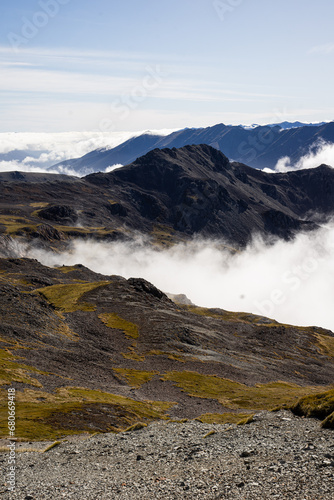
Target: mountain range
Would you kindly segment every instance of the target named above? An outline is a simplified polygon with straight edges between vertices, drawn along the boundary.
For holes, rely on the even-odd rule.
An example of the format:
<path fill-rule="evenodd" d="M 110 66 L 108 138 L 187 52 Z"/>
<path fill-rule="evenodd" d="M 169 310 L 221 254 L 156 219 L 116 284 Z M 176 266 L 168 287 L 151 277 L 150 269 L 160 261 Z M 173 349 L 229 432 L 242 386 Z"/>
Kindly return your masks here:
<path fill-rule="evenodd" d="M 104 171 L 108 168 L 118 164 L 125 165 L 134 161 L 139 157 L 156 148 L 178 148 L 188 145 L 207 144 L 222 152 L 235 161 L 243 163 L 258 169 L 270 168 L 274 169 L 278 161 L 283 157 L 289 157 L 292 165 L 296 164 L 303 156 L 316 151 L 321 143 L 334 143 L 334 122 L 313 125 L 295 124 L 284 122 L 282 124 L 261 126 L 257 126 L 253 128 L 220 124 L 211 127 L 194 129 L 182 129 L 165 136 L 145 134 L 132 138 L 111 149 L 99 149 L 92 151 L 80 158 L 67 160 L 50 167 L 54 171 L 66 169 L 70 169 L 82 176 L 92 172 Z"/>
<path fill-rule="evenodd" d="M 57 174 L 10 172 L 0 174 L 0 409 L 0 437 L 8 436 L 6 386 L 15 386 L 19 412 L 17 433 L 21 440 L 55 439 L 80 432 L 121 431 L 133 425 L 142 426 L 155 419 L 172 420 L 195 418 L 207 422 L 250 422 L 255 411 L 285 406 L 319 417 L 328 428 L 334 426 L 333 381 L 334 333 L 321 328 L 286 325 L 260 315 L 199 307 L 179 296 L 172 299 L 144 279 L 96 274 L 80 264 L 73 266 L 46 267 L 34 259 L 23 258 L 20 241 L 60 252 L 68 248 L 73 238 L 91 238 L 96 240 L 127 239 L 138 232 L 149 235 L 153 244 L 161 246 L 201 236 L 220 238 L 231 245 L 230 252 L 240 251 L 256 232 L 270 237 L 289 239 L 299 232 L 314 229 L 334 213 L 334 169 L 326 165 L 294 172 L 270 174 L 230 160 L 216 148 L 204 144 L 152 150 L 132 163 L 109 173 L 94 173 L 82 178 Z"/>
<path fill-rule="evenodd" d="M 316 327 L 304 328 L 285 325 L 261 316 L 181 305 L 173 302 L 163 293 L 145 280 L 97 274 L 82 266 L 48 268 L 34 259 L 0 259 L 0 416 L 0 438 L 8 436 L 7 419 L 7 386 L 15 387 L 18 413 L 16 435 L 22 440 L 58 439 L 69 434 L 120 431 L 138 423 L 142 426 L 155 419 L 176 420 L 187 418 L 213 422 L 238 422 L 245 418 L 251 421 L 253 412 L 293 404 L 302 397 L 329 390 L 333 381 L 333 332 Z M 323 419 L 331 413 L 325 397 L 326 408 L 318 415 Z"/>
<path fill-rule="evenodd" d="M 40 239 L 42 233 L 48 238 L 59 241 L 76 236 L 106 238 L 124 237 L 135 230 L 149 235 L 161 242 L 175 242 L 198 235 L 223 239 L 234 246 L 245 246 L 255 233 L 289 239 L 298 231 L 317 228 L 317 223 L 327 220 L 334 210 L 334 169 L 323 164 L 317 168 L 279 174 L 269 174 L 236 162 L 231 162 L 223 153 L 207 145 L 193 145 L 179 148 L 153 150 L 131 164 L 108 173 L 96 173 L 80 178 L 62 175 L 12 172 L 0 174 L 0 230 L 5 234 L 19 236 L 30 239 Z"/>

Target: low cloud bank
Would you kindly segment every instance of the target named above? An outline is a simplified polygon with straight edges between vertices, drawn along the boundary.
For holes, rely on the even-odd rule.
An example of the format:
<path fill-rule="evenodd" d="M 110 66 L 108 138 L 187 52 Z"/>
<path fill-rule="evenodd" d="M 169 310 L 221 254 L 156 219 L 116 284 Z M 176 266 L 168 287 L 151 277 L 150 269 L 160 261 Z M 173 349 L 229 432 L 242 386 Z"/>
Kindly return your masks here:
<path fill-rule="evenodd" d="M 274 171 L 283 173 L 285 172 L 304 169 L 315 168 L 322 164 L 325 164 L 334 167 L 334 144 L 328 143 L 322 140 L 317 143 L 317 145 L 313 146 L 308 154 L 304 156 L 295 164 L 291 163 L 291 159 L 288 157 L 284 157 L 279 160 L 276 165 Z"/>
<path fill-rule="evenodd" d="M 16 160 L 12 160 L 10 161 L 0 161 L 0 172 L 18 171 L 22 172 L 43 173 L 50 173 L 71 175 L 76 176 L 80 176 L 77 172 L 70 168 L 64 166 L 60 166 L 57 170 L 55 169 L 45 167 L 41 166 L 41 167 L 37 166 L 33 163 L 26 162 L 25 160 L 21 162 Z"/>
<path fill-rule="evenodd" d="M 58 255 L 45 251 L 30 249 L 27 254 L 47 265 L 72 265 L 80 263 L 97 272 L 109 275 L 114 274 L 130 277 L 143 277 L 164 291 L 176 294 L 184 293 L 197 305 L 208 307 L 219 307 L 227 310 L 248 312 L 273 318 L 284 323 L 305 326 L 320 326 L 334 331 L 334 224 L 332 223 L 312 233 L 298 235 L 293 242 L 277 241 L 268 246 L 261 238 L 255 238 L 246 250 L 232 254 L 220 241 L 197 240 L 160 251 L 154 249 L 146 238 L 140 236 L 132 243 L 117 242 L 107 243 L 99 243 L 92 241 L 75 241 L 71 251 Z"/>
<path fill-rule="evenodd" d="M 78 158 L 96 149 L 110 149 L 115 147 L 129 139 L 140 135 L 144 133 L 162 135 L 167 135 L 173 131 L 172 129 L 163 129 L 161 130 L 131 132 L 100 132 L 102 131 L 84 132 L 44 133 L 0 133 L 0 172 L 17 170 L 27 172 L 46 172 L 50 166 L 74 158 Z M 54 173 L 65 173 L 71 175 L 79 175 L 69 169 L 64 168 L 57 170 L 50 171 Z"/>

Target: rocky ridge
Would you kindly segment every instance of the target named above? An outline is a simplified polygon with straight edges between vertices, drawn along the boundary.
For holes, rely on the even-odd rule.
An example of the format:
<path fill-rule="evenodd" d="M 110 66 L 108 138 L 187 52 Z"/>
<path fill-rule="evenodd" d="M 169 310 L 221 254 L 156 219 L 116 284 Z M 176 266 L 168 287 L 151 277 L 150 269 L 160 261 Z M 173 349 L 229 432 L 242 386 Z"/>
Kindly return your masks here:
<path fill-rule="evenodd" d="M 257 232 L 266 237 L 290 239 L 298 232 L 315 229 L 318 223 L 326 222 L 334 212 L 334 170 L 328 166 L 322 165 L 317 168 L 281 174 L 270 174 L 256 170 L 243 164 L 229 161 L 222 153 L 211 147 L 202 144 L 175 149 L 155 149 L 129 165 L 106 174 L 100 173 L 92 174 L 81 179 L 70 177 L 41 174 L 8 173 L 0 174 L 0 232 L 41 244 L 61 246 L 65 240 L 77 237 L 101 239 L 130 238 L 133 232 L 143 233 L 159 244 L 170 244 L 197 236 L 221 239 L 237 247 L 246 245 Z"/>

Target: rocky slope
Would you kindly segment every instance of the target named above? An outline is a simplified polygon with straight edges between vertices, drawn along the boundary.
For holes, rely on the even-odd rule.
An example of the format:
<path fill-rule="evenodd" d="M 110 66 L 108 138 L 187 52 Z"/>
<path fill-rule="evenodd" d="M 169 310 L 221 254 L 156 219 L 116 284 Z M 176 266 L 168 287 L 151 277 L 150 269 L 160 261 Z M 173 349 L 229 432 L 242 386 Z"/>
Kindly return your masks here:
<path fill-rule="evenodd" d="M 318 168 L 282 174 L 268 174 L 228 160 L 222 153 L 204 144 L 174 149 L 154 150 L 127 166 L 107 174 L 93 174 L 81 179 L 72 177 L 41 174 L 8 173 L 0 174 L 0 231 L 5 234 L 24 237 L 38 241 L 57 242 L 76 236 L 102 238 L 128 237 L 133 230 L 149 234 L 161 243 L 170 243 L 196 235 L 223 238 L 233 245 L 245 245 L 255 232 L 289 239 L 296 231 L 314 229 L 318 221 L 324 221 L 334 213 L 334 170 L 324 164 Z"/>
<path fill-rule="evenodd" d="M 333 381 L 334 333 L 316 327 L 306 328 L 284 325 L 260 316 L 174 304 L 166 295 L 144 280 L 99 275 L 81 266 L 47 268 L 32 259 L 0 259 L 0 353 L 1 413 L 2 417 L 1 434 L 6 437 L 6 389 L 10 384 L 17 388 L 17 437 L 29 439 L 45 439 L 78 432 L 120 430 L 138 421 L 149 422 L 156 419 L 201 418 L 205 421 L 237 421 L 259 410 L 296 402 L 300 397 L 329 390 Z"/>

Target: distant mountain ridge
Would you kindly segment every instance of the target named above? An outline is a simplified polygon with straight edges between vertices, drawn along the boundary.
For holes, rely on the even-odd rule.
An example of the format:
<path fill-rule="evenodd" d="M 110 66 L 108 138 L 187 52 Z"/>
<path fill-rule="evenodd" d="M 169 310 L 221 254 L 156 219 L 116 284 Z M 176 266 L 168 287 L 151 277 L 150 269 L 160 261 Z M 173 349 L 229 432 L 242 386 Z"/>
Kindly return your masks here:
<path fill-rule="evenodd" d="M 280 158 L 288 156 L 293 164 L 298 162 L 303 156 L 316 149 L 320 142 L 334 143 L 334 122 L 321 124 L 296 126 L 287 122 L 281 124 L 261 126 L 253 128 L 220 124 L 208 128 L 186 129 L 176 131 L 166 136 L 144 134 L 130 139 L 112 149 L 95 150 L 80 158 L 68 160 L 55 165 L 49 168 L 53 170 L 68 168 L 83 176 L 93 172 L 104 171 L 109 167 L 118 164 L 125 165 L 131 163 L 155 148 L 178 148 L 188 145 L 197 144 L 206 144 L 224 153 L 231 159 L 259 169 L 274 168 Z"/>
<path fill-rule="evenodd" d="M 222 238 L 231 244 L 243 246 L 249 241 L 254 233 L 277 236 L 286 239 L 291 238 L 296 232 L 315 228 L 317 223 L 325 220 L 334 213 L 334 169 L 323 164 L 317 168 L 279 174 L 269 174 L 236 162 L 232 162 L 222 153 L 206 144 L 169 149 L 154 149 L 131 164 L 108 173 L 95 173 L 82 178 L 55 175 L 11 172 L 0 175 L 1 222 L 0 231 L 13 232 L 17 227 L 18 234 L 34 238 L 40 235 L 39 225 L 47 225 L 42 232 L 43 237 L 50 234 L 49 227 L 53 226 L 55 233 L 51 238 L 60 240 L 64 236 L 112 238 L 124 235 L 128 231 L 138 231 L 153 236 L 160 242 L 173 242 L 189 238 L 196 234 L 207 237 Z"/>

